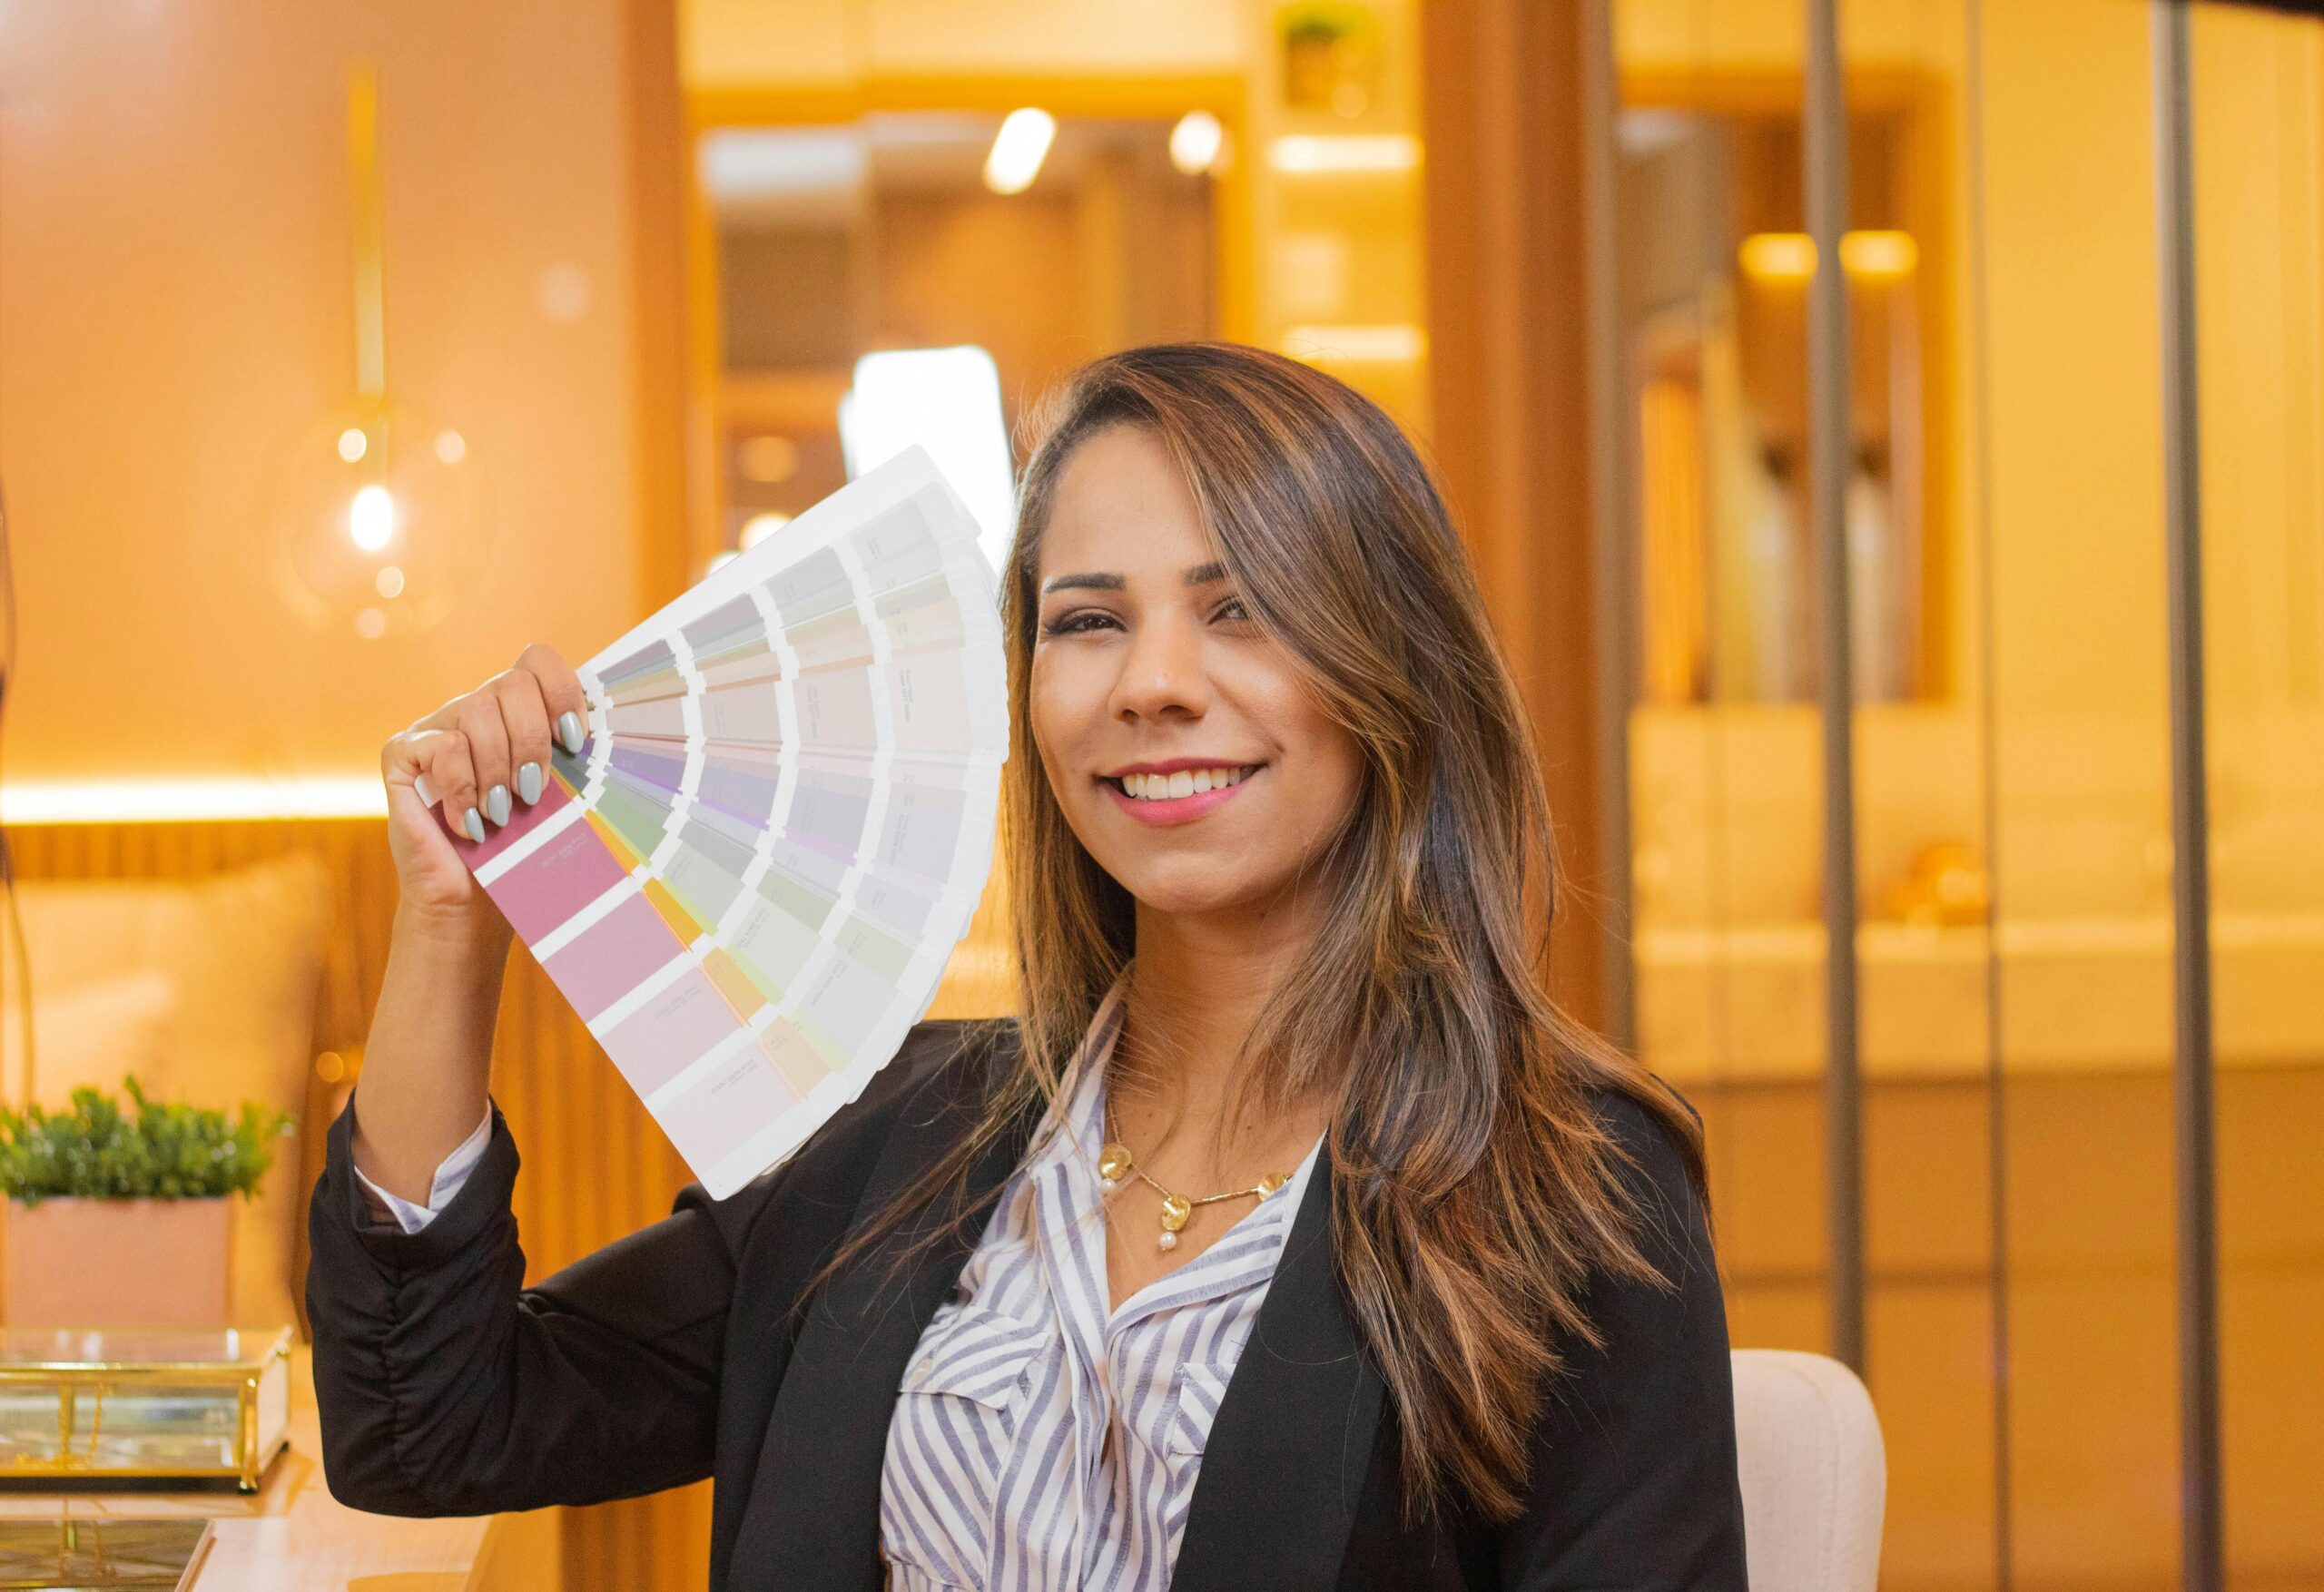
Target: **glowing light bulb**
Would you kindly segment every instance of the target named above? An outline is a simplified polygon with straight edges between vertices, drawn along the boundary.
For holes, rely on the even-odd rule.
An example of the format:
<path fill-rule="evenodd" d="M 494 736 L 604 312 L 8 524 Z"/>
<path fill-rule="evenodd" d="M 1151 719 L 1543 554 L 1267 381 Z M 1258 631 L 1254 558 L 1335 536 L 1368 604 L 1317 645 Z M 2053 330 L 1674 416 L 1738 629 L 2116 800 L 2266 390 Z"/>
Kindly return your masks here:
<path fill-rule="evenodd" d="M 1184 175 L 1196 176 L 1210 170 L 1218 158 L 1224 141 L 1224 130 L 1216 115 L 1206 110 L 1195 110 L 1185 114 L 1174 127 L 1168 140 L 1168 152 L 1174 167 Z"/>
<path fill-rule="evenodd" d="M 493 547 L 487 449 L 432 417 L 377 398 L 359 396 L 353 403 L 324 411 L 284 442 L 268 507 L 271 570 L 277 591 L 301 622 L 323 633 L 378 639 L 426 633 L 460 603 L 476 597 Z"/>
<path fill-rule="evenodd" d="M 1004 119 L 988 155 L 983 170 L 984 182 L 992 192 L 1004 195 L 1019 193 L 1029 187 L 1039 171 L 1057 131 L 1056 120 L 1048 113 L 1034 106 L 1014 110 Z"/>
<path fill-rule="evenodd" d="M 395 503 L 387 487 L 372 483 L 359 488 L 353 496 L 349 511 L 349 526 L 350 536 L 358 547 L 368 552 L 377 552 L 385 548 L 392 538 L 395 526 Z"/>

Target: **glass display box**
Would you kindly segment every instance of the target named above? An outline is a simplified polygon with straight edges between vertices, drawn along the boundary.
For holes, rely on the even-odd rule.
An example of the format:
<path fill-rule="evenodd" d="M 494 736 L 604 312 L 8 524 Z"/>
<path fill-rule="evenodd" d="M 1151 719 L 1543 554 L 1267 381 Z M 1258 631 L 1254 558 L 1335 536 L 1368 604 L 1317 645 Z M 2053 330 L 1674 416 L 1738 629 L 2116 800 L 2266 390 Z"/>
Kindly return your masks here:
<path fill-rule="evenodd" d="M 213 1538 L 212 1522 L 203 1518 L 113 1518 L 0 1521 L 0 1592 L 185 1592 L 193 1586 Z"/>
<path fill-rule="evenodd" d="M 112 1482 L 233 1483 L 242 1492 L 257 1491 L 263 1473 L 288 1441 L 290 1331 L 288 1327 L 260 1332 L 239 1329 L 0 1329 L 0 1480 L 89 1486 Z"/>

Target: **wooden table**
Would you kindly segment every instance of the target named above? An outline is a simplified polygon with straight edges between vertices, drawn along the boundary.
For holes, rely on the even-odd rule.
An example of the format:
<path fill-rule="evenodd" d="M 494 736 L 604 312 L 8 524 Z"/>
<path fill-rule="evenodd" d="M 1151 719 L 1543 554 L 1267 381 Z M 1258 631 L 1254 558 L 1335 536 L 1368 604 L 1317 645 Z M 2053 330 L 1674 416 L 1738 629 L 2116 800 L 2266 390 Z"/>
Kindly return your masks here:
<path fill-rule="evenodd" d="M 348 1508 L 330 1498 L 323 1476 L 309 1351 L 303 1344 L 292 1350 L 290 1445 L 271 1466 L 259 1492 L 15 1492 L 0 1494 L 0 1514 L 15 1518 L 205 1516 L 216 1520 L 213 1544 L 194 1584 L 197 1592 L 562 1592 L 561 1522 L 557 1509 L 479 1518 L 411 1519 L 371 1515 Z"/>

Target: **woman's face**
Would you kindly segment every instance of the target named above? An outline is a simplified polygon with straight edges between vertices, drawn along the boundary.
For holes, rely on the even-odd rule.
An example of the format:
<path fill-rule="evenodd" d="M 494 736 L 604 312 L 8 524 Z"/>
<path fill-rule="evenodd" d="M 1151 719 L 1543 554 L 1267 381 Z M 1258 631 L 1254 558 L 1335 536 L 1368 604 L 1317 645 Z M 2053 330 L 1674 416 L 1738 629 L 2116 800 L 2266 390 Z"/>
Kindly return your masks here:
<path fill-rule="evenodd" d="M 1036 569 L 1039 619 L 1029 684 L 1031 725 L 1051 786 L 1070 826 L 1101 867 L 1147 908 L 1178 915 L 1270 904 L 1321 855 L 1352 813 L 1361 786 L 1361 749 L 1310 693 L 1292 654 L 1248 616 L 1218 561 L 1192 496 L 1162 446 L 1145 427 L 1115 424 L 1083 442 L 1065 464 Z"/>

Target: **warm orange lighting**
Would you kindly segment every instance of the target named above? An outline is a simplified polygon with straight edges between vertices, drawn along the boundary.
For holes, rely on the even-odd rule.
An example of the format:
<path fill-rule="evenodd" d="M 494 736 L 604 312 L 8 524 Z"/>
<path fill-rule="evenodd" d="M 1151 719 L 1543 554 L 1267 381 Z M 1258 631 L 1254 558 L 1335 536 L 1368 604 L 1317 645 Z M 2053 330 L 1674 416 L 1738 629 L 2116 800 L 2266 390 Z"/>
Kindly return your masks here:
<path fill-rule="evenodd" d="M 1222 152 L 1225 139 L 1224 129 L 1216 115 L 1206 109 L 1188 112 L 1174 127 L 1168 140 L 1168 152 L 1174 167 L 1184 175 L 1196 176 L 1213 171 Z"/>
<path fill-rule="evenodd" d="M 737 469 L 745 479 L 761 484 L 780 484 L 792 478 L 797 472 L 799 458 L 798 446 L 792 438 L 777 434 L 763 434 L 748 437 L 736 448 Z"/>
<path fill-rule="evenodd" d="M 1280 172 L 1305 175 L 1372 173 L 1410 172 L 1420 164 L 1422 147 L 1419 139 L 1408 134 L 1292 134 L 1275 138 L 1269 147 L 1269 162 Z"/>
<path fill-rule="evenodd" d="M 351 427 L 341 431 L 336 444 L 341 460 L 350 464 L 358 462 L 366 455 L 369 444 L 367 436 L 361 428 Z"/>
<path fill-rule="evenodd" d="M 1739 265 L 1746 275 L 1765 281 L 1803 282 L 1813 278 L 1817 254 L 1813 239 L 1803 233 L 1754 233 L 1744 240 L 1738 251 Z"/>
<path fill-rule="evenodd" d="M 1746 237 L 1738 250 L 1738 264 L 1745 274 L 1763 281 L 1797 283 L 1813 279 L 1817 255 L 1813 238 L 1798 232 L 1761 232 Z M 1840 253 L 1844 272 L 1856 278 L 1892 280 L 1908 275 L 1917 267 L 1917 245 L 1908 233 L 1893 230 L 1848 231 L 1841 239 Z"/>
<path fill-rule="evenodd" d="M 448 428 L 439 432 L 435 440 L 435 451 L 440 462 L 448 466 L 459 464 L 465 457 L 468 449 L 465 440 L 458 431 Z"/>
<path fill-rule="evenodd" d="M 400 567 L 389 565 L 381 566 L 375 578 L 375 587 L 382 598 L 392 600 L 401 595 L 407 583 Z"/>
<path fill-rule="evenodd" d="M 229 777 L 151 778 L 84 781 L 12 781 L 0 788 L 0 821 L 13 825 L 384 817 L 387 799 L 378 772 L 369 772 L 275 781 Z"/>
<path fill-rule="evenodd" d="M 395 505 L 392 496 L 385 486 L 371 483 L 359 488 L 354 494 L 349 511 L 349 532 L 356 546 L 367 552 L 377 552 L 385 548 L 392 538 L 395 526 Z"/>
<path fill-rule="evenodd" d="M 1868 278 L 1897 279 L 1908 275 L 1917 267 L 1917 245 L 1910 234 L 1892 229 L 1846 231 L 1841 239 L 1840 252 L 1844 270 L 1852 275 Z"/>
<path fill-rule="evenodd" d="M 1011 112 L 1003 122 L 988 155 L 983 170 L 984 183 L 996 194 L 1009 195 L 1024 192 L 1036 178 L 1058 130 L 1055 118 L 1045 111 L 1030 106 Z"/>
<path fill-rule="evenodd" d="M 1280 340 L 1281 350 L 1290 357 L 1312 363 L 1393 363 L 1416 361 L 1425 352 L 1425 335 L 1417 324 L 1393 324 L 1300 325 L 1287 328 Z"/>

